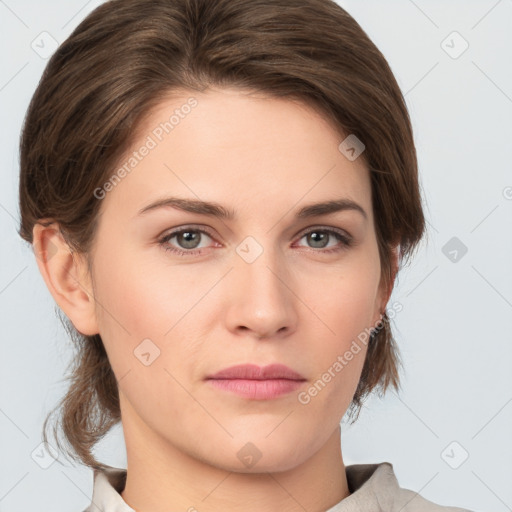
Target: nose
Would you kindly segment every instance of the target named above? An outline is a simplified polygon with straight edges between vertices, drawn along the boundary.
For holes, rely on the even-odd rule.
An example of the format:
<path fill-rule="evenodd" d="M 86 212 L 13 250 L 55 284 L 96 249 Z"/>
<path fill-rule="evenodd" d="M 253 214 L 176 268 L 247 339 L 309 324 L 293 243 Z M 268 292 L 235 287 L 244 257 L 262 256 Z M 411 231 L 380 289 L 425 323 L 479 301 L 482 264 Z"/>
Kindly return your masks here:
<path fill-rule="evenodd" d="M 238 257 L 234 268 L 230 273 L 226 319 L 228 329 L 237 335 L 249 335 L 258 339 L 268 339 L 279 338 L 288 336 L 296 330 L 298 319 L 297 308 L 298 298 L 294 293 L 293 277 L 287 268 L 285 262 L 273 251 L 266 249 L 252 264 Z"/>

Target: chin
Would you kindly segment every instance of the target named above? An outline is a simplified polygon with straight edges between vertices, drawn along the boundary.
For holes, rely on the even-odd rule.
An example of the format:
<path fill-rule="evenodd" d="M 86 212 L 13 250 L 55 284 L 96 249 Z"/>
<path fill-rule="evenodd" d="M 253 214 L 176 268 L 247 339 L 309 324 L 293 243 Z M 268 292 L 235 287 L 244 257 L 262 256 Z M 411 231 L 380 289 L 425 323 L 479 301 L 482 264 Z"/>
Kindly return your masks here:
<path fill-rule="evenodd" d="M 298 439 L 286 438 L 277 435 L 272 439 L 272 433 L 268 438 L 255 436 L 254 441 L 250 441 L 248 436 L 244 435 L 244 441 L 232 440 L 229 446 L 222 447 L 222 451 L 213 454 L 214 461 L 209 462 L 215 466 L 231 472 L 252 474 L 263 473 L 272 473 L 288 471 L 298 466 L 310 457 L 314 451 L 313 441 L 306 446 L 302 446 Z"/>

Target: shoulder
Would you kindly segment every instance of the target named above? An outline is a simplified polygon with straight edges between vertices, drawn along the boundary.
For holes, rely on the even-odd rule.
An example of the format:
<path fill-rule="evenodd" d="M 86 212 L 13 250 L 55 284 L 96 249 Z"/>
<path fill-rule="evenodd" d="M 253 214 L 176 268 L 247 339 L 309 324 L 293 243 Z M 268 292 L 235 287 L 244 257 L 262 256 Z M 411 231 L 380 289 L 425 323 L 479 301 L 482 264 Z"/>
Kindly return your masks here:
<path fill-rule="evenodd" d="M 393 469 L 393 465 L 387 461 L 376 464 L 359 464 L 346 466 L 347 479 L 352 493 L 347 499 L 352 499 L 360 505 L 372 504 L 376 510 L 390 512 L 473 512 L 467 509 L 441 505 L 428 500 L 415 491 L 400 487 Z"/>
<path fill-rule="evenodd" d="M 393 511 L 410 512 L 471 512 L 470 510 L 462 508 L 449 506 L 444 506 L 428 500 L 418 493 L 408 489 L 400 488 L 395 499 Z"/>

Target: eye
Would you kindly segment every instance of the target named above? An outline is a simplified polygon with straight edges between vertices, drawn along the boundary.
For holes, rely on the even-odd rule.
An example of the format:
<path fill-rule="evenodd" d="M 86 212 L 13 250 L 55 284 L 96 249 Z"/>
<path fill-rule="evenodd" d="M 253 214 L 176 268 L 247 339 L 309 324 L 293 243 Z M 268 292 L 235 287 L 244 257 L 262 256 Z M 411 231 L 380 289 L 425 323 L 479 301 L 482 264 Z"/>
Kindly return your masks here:
<path fill-rule="evenodd" d="M 202 249 L 208 248 L 208 245 L 200 246 L 205 236 L 210 239 L 214 237 L 204 228 L 198 228 L 191 226 L 188 226 L 172 231 L 159 240 L 159 244 L 165 251 L 169 251 L 180 256 L 194 256 L 202 254 Z M 353 242 L 352 238 L 343 231 L 332 228 L 315 228 L 303 233 L 298 240 L 306 239 L 310 249 L 319 249 L 313 252 L 326 253 L 339 252 L 351 246 Z M 329 248 L 329 240 L 334 240 L 339 243 Z M 170 243 L 172 239 L 176 239 L 174 243 Z"/>
<path fill-rule="evenodd" d="M 352 238 L 345 233 L 343 231 L 331 228 L 314 228 L 302 234 L 301 239 L 306 238 L 308 244 L 313 244 L 309 248 L 318 249 L 323 249 L 319 252 L 327 253 L 340 251 L 351 246 L 352 244 Z M 340 242 L 329 249 L 324 249 L 328 247 L 330 237 Z"/>
<path fill-rule="evenodd" d="M 172 232 L 164 236 L 158 243 L 166 250 L 177 254 L 181 256 L 192 255 L 199 255 L 205 247 L 200 247 L 200 243 L 204 237 L 212 238 L 206 230 L 192 227 L 189 226 Z M 169 244 L 170 241 L 176 237 L 176 242 L 180 247 Z"/>

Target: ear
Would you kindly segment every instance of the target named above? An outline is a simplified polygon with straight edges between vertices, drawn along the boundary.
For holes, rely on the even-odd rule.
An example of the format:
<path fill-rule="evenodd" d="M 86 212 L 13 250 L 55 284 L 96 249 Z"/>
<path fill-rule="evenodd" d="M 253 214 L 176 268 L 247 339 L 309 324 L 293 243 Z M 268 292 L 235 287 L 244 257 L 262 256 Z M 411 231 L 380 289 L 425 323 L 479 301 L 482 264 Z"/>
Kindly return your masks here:
<path fill-rule="evenodd" d="M 381 318 L 381 314 L 383 314 L 390 297 L 392 293 L 396 276 L 399 266 L 399 254 L 400 246 L 398 244 L 392 248 L 390 255 L 391 259 L 390 263 L 391 267 L 391 278 L 386 288 L 384 280 L 381 280 L 379 287 L 379 294 L 378 292 L 375 308 L 375 313 L 376 315 L 374 319 L 373 325 L 377 324 Z"/>
<path fill-rule="evenodd" d="M 95 302 L 92 287 L 92 282 L 87 267 L 85 257 L 72 251 L 62 235 L 59 227 L 55 222 L 46 227 L 39 223 L 33 227 L 33 248 L 39 270 L 48 288 L 54 299 L 78 331 L 85 335 L 93 335 L 99 333 L 95 312 Z"/>

